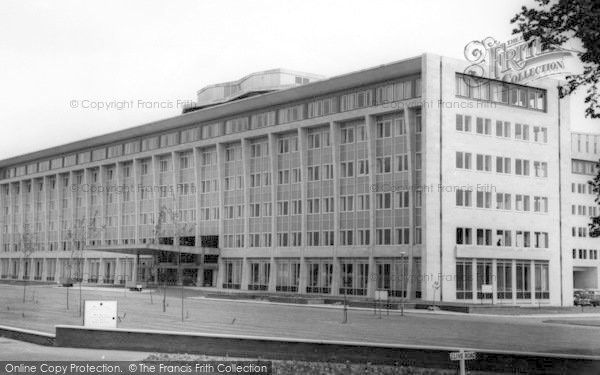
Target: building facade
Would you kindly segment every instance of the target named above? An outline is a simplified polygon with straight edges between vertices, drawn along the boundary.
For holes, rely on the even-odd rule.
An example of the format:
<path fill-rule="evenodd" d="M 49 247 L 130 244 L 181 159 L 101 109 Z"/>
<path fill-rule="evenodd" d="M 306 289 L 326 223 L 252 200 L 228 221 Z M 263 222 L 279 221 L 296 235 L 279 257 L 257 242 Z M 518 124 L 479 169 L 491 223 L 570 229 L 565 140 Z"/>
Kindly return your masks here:
<path fill-rule="evenodd" d="M 246 95 L 230 88 L 249 79 L 199 90 L 199 103 L 180 116 L 55 148 L 0 161 L 1 278 L 53 281 L 75 274 L 87 283 L 118 284 L 130 279 L 157 282 L 181 280 L 189 284 L 234 289 L 290 293 L 373 297 L 376 290 L 387 290 L 392 297 L 482 303 L 571 305 L 574 287 L 598 287 L 597 254 L 590 260 L 593 239 L 570 236 L 572 227 L 586 227 L 587 216 L 571 214 L 573 205 L 594 206 L 592 196 L 578 197 L 571 190 L 572 182 L 583 184 L 591 176 L 574 172 L 579 160 L 590 162 L 594 158 L 572 153 L 568 100 L 559 100 L 556 80 L 538 80 L 532 87 L 484 79 L 474 84 L 465 72 L 466 62 L 428 54 L 328 79 L 284 71 L 262 72 L 287 75 L 283 80 L 270 78 L 270 86 L 251 74 L 266 87 L 288 84 L 278 90 L 243 88 Z M 573 258 L 574 248 L 587 250 L 585 259 Z"/>
<path fill-rule="evenodd" d="M 596 176 L 597 168 L 596 164 L 600 158 L 600 134 L 572 133 L 571 138 L 571 164 L 569 172 L 570 182 L 565 187 L 569 196 L 564 234 L 566 241 L 566 250 L 571 249 L 573 284 L 574 290 L 598 289 L 599 281 L 598 267 L 600 266 L 598 255 L 600 240 L 590 237 L 588 226 L 591 216 L 598 216 L 598 204 L 595 200 L 596 196 L 588 182 Z"/>

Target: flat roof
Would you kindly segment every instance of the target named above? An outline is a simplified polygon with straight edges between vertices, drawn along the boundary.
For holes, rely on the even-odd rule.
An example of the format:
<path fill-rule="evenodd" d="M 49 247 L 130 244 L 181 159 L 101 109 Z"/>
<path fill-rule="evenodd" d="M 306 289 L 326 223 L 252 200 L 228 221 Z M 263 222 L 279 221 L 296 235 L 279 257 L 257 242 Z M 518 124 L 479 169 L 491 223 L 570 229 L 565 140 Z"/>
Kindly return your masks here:
<path fill-rule="evenodd" d="M 86 149 L 105 146 L 130 139 L 159 133 L 196 124 L 207 123 L 238 114 L 245 113 L 292 102 L 380 82 L 396 77 L 421 73 L 423 55 L 417 56 L 365 69 L 294 87 L 221 104 L 164 119 L 86 139 L 0 160 L 0 168 L 10 167 L 53 158 L 62 155 L 80 152 Z"/>

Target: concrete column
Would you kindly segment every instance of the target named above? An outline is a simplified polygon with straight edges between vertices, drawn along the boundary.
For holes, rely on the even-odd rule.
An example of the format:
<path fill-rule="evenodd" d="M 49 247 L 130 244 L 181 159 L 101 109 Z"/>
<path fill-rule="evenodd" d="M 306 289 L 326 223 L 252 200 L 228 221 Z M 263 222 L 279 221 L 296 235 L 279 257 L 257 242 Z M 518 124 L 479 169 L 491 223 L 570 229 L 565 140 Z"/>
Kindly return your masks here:
<path fill-rule="evenodd" d="M 55 271 L 54 280 L 56 283 L 60 283 L 61 274 L 62 270 L 62 264 L 61 259 L 57 257 L 56 259 L 55 266 Z"/>
<path fill-rule="evenodd" d="M 223 287 L 225 276 L 225 270 L 223 258 L 220 255 L 218 258 L 218 271 L 217 280 L 216 284 L 217 288 L 222 289 Z"/>
<path fill-rule="evenodd" d="M 199 287 L 203 286 L 203 276 L 204 268 L 205 267 L 201 266 L 199 268 L 198 266 L 196 281 L 196 287 Z"/>
<path fill-rule="evenodd" d="M 106 230 L 101 229 L 102 225 L 106 225 L 108 220 L 107 219 L 108 212 L 107 211 L 107 193 L 104 188 L 103 191 L 98 194 L 98 200 L 100 207 L 100 211 L 96 220 L 95 228 L 92 229 L 95 231 L 100 230 L 100 234 L 99 238 L 100 244 L 98 245 L 106 245 Z M 105 174 L 107 170 L 107 166 L 98 166 L 98 183 L 100 187 L 105 187 L 106 181 Z M 97 242 L 98 240 L 97 233 L 94 233 L 94 237 Z M 90 212 L 91 216 L 95 213 Z"/>
<path fill-rule="evenodd" d="M 301 203 L 302 207 L 301 224 L 301 239 L 302 253 L 305 250 L 307 242 L 307 198 L 308 164 L 307 137 L 307 132 L 306 128 L 298 128 L 298 146 L 300 154 L 300 166 L 302 182 L 301 183 Z"/>
<path fill-rule="evenodd" d="M 249 247 L 250 217 L 250 208 L 249 210 L 250 201 L 249 203 L 250 197 L 249 189 L 250 183 L 250 153 L 249 140 L 244 137 L 241 141 L 242 162 L 243 168 L 243 179 L 244 187 L 243 191 L 244 205 L 244 247 L 246 251 L 244 257 L 245 260 L 246 256 L 246 252 Z"/>
<path fill-rule="evenodd" d="M 334 122 L 329 122 L 331 144 L 332 150 L 333 169 L 334 203 L 334 226 L 333 230 L 334 234 L 334 254 L 339 256 L 337 249 L 340 245 L 340 211 L 339 207 L 340 203 L 340 164 L 339 131 L 339 125 Z"/>
<path fill-rule="evenodd" d="M 250 194 L 249 190 L 250 182 L 250 154 L 249 139 L 243 138 L 241 142 L 243 181 L 244 187 L 243 191 L 244 209 L 243 237 L 244 239 L 244 253 L 242 263 L 242 275 L 241 290 L 248 290 L 248 285 L 250 281 L 250 269 L 247 255 L 249 247 L 250 219 L 250 210 L 249 206 Z"/>
<path fill-rule="evenodd" d="M 42 266 L 41 281 L 43 282 L 47 281 L 48 271 L 48 260 L 45 258 L 44 258 L 40 261 L 42 262 Z"/>
<path fill-rule="evenodd" d="M 271 252 L 271 256 L 274 256 L 274 250 L 277 245 L 277 227 L 276 222 L 277 214 L 277 194 L 276 181 L 278 168 L 277 167 L 277 154 L 278 150 L 277 143 L 277 138 L 275 134 L 269 132 L 268 139 L 270 151 L 269 156 L 270 154 L 271 192 L 271 203 L 272 207 L 271 212 L 271 231 L 272 235 Z M 303 244 L 307 244 L 305 238 L 302 238 Z M 304 182 L 305 177 L 304 174 L 302 177 Z M 272 267 L 271 271 L 272 275 L 274 271 Z M 303 207 L 303 214 L 305 211 L 305 207 Z M 305 202 L 302 202 L 303 206 L 305 206 Z"/>
<path fill-rule="evenodd" d="M 472 284 L 473 296 L 472 303 L 476 303 L 478 302 L 477 293 L 478 293 L 477 286 L 477 261 L 474 257 L 471 261 L 472 263 Z"/>
<path fill-rule="evenodd" d="M 530 282 L 531 298 L 531 302 L 533 305 L 536 301 L 535 294 L 535 268 L 535 264 L 534 260 L 530 260 Z"/>
<path fill-rule="evenodd" d="M 138 275 L 139 257 L 139 253 L 136 254 L 133 264 L 132 279 L 133 283 L 137 283 L 138 279 Z"/>
<path fill-rule="evenodd" d="M 4 251 L 4 242 L 8 233 L 4 233 L 4 226 L 8 224 L 7 220 L 10 216 L 4 214 L 4 208 L 6 204 L 6 195 L 4 189 L 7 185 L 1 183 L 0 188 L 0 210 L 2 210 L 0 217 L 0 251 Z"/>
<path fill-rule="evenodd" d="M 274 257 L 271 257 L 270 262 L 270 273 L 268 289 L 269 292 L 274 292 L 276 291 L 277 267 Z"/>
<path fill-rule="evenodd" d="M 375 292 L 377 289 L 377 277 L 370 277 L 370 275 L 377 275 L 376 263 L 374 255 L 370 255 L 368 261 L 368 276 L 369 274 L 367 285 L 367 297 L 370 298 L 374 298 L 375 294 Z"/>
<path fill-rule="evenodd" d="M 159 185 L 159 160 L 157 156 L 153 154 L 151 162 L 153 186 L 152 187 L 153 212 L 154 225 L 158 222 L 159 218 L 160 206 L 160 193 L 157 194 L 157 189 Z M 137 282 L 137 273 L 135 279 Z M 137 260 L 136 262 L 136 268 L 137 266 Z"/>
<path fill-rule="evenodd" d="M 244 256 L 242 262 L 242 267 L 241 284 L 240 289 L 243 290 L 248 290 L 248 285 L 250 281 L 250 267 L 249 262 L 246 256 Z"/>
<path fill-rule="evenodd" d="M 91 260 L 88 258 L 83 258 L 83 268 L 82 273 L 83 271 L 82 279 L 82 283 L 87 283 L 89 278 L 91 277 L 90 270 L 90 264 Z"/>
<path fill-rule="evenodd" d="M 43 242 L 43 251 L 49 251 L 49 234 L 50 212 L 49 201 L 48 197 L 49 191 L 48 186 L 49 180 L 47 175 L 42 178 L 42 190 L 41 195 L 43 211 L 43 231 L 44 229 L 42 244 Z M 2 242 L 0 238 L 0 245 Z"/>
<path fill-rule="evenodd" d="M 224 240 L 224 199 L 225 195 L 224 188 L 225 158 L 225 149 L 223 144 L 218 143 L 216 148 L 217 160 L 218 174 L 219 206 L 219 225 L 218 229 L 219 243 L 221 248 L 223 248 Z"/>
<path fill-rule="evenodd" d="M 106 262 L 105 262 L 104 258 L 101 257 L 99 260 L 98 280 L 98 284 L 104 284 L 106 281 L 105 277 L 106 269 Z"/>
<path fill-rule="evenodd" d="M 201 155 L 197 147 L 194 147 L 193 150 L 194 170 L 195 198 L 196 224 L 195 223 L 196 243 L 196 247 L 201 247 L 201 231 L 200 221 L 201 195 L 201 191 L 200 187 L 202 178 L 200 170 L 201 160 Z M 200 279 L 201 270 L 200 268 L 197 273 Z M 201 282 L 198 286 L 202 286 Z M 204 260 L 202 258 L 202 263 Z"/>
<path fill-rule="evenodd" d="M 493 258 L 492 263 L 492 286 L 493 290 L 492 299 L 492 304 L 496 304 L 498 303 L 497 296 L 497 292 L 498 288 L 497 283 L 497 276 L 498 278 L 497 271 L 497 260 Z"/>
<path fill-rule="evenodd" d="M 409 228 L 410 236 L 407 254 L 408 260 L 408 274 L 406 278 L 407 299 L 416 298 L 415 290 L 413 292 L 413 280 L 416 280 L 414 276 L 413 263 L 415 243 L 415 211 L 414 192 L 409 190 Z M 409 168 L 408 177 L 408 186 L 415 186 L 415 172 L 413 157 L 413 149 L 415 138 L 409 115 L 409 110 L 407 107 L 403 112 L 404 123 L 406 131 L 407 147 L 407 159 Z"/>
<path fill-rule="evenodd" d="M 140 237 L 139 223 L 140 219 L 140 188 L 141 180 L 140 176 L 139 159 L 133 159 L 132 164 L 132 170 L 134 182 L 134 189 L 133 193 L 134 207 L 134 235 L 135 243 L 138 244 L 141 242 Z"/>
<path fill-rule="evenodd" d="M 339 291 L 341 284 L 341 267 L 340 260 L 338 257 L 334 257 L 332 263 L 333 268 L 332 273 L 331 294 L 335 296 L 340 295 Z"/>
<path fill-rule="evenodd" d="M 123 193 L 118 191 L 114 193 L 115 200 L 117 207 L 117 239 L 117 244 L 122 244 L 123 232 L 122 228 L 123 224 L 123 218 L 122 220 L 123 212 Z M 115 185 L 120 187 L 122 187 L 118 189 L 123 189 L 124 184 L 122 175 L 122 164 L 117 162 L 115 165 Z"/>
<path fill-rule="evenodd" d="M 84 208 L 85 215 L 84 213 L 85 236 L 85 242 L 83 245 L 84 248 L 90 244 L 90 239 L 89 226 L 91 222 L 92 218 L 91 207 L 90 203 L 91 199 L 91 189 L 88 189 L 88 192 L 84 193 L 84 199 L 83 199 L 85 210 Z M 84 168 L 83 183 L 91 185 L 91 174 L 88 168 Z"/>
<path fill-rule="evenodd" d="M 122 280 L 122 269 L 121 271 L 122 265 L 121 258 L 116 257 L 114 265 L 114 271 L 113 269 L 114 275 L 114 284 L 116 285 L 120 285 L 120 280 Z"/>
<path fill-rule="evenodd" d="M 516 295 L 517 289 L 516 283 L 517 285 L 516 268 L 516 260 L 514 259 L 513 258 L 511 267 L 512 269 L 511 275 L 512 293 L 512 302 L 513 304 L 517 304 L 517 299 Z"/>
<path fill-rule="evenodd" d="M 18 278 L 20 280 L 22 280 L 24 275 L 25 261 L 25 259 L 21 258 L 22 259 L 17 259 L 18 265 L 19 263 Z"/>
<path fill-rule="evenodd" d="M 307 278 L 308 269 L 306 260 L 303 256 L 300 259 L 300 276 L 299 280 L 298 293 L 301 294 L 306 294 Z"/>

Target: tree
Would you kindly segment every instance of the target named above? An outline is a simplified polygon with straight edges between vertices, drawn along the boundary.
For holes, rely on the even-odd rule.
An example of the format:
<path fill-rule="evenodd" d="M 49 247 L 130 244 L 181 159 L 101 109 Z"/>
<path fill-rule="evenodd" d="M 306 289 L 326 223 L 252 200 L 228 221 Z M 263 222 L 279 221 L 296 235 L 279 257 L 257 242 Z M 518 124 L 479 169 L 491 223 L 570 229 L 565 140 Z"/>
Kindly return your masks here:
<path fill-rule="evenodd" d="M 548 0 L 536 0 L 540 9 L 527 8 L 523 6 L 520 12 L 511 19 L 511 23 L 516 23 L 519 28 L 513 29 L 513 34 L 522 34 L 524 40 L 539 39 L 543 48 L 550 50 L 561 47 L 573 39 L 577 39 L 581 42 L 583 51 L 576 53 L 583 64 L 583 73 L 567 76 L 567 84 L 560 87 L 559 93 L 561 98 L 568 96 L 580 88 L 588 87 L 585 102 L 588 106 L 585 112 L 586 117 L 600 118 L 600 104 L 598 84 L 600 79 L 600 28 L 600 2 L 596 0 L 559 0 L 555 2 Z"/>
<path fill-rule="evenodd" d="M 65 241 L 69 243 L 70 251 L 67 266 L 69 283 L 74 276 L 79 283 L 79 314 L 82 315 L 82 290 L 81 288 L 84 276 L 83 271 L 83 252 L 85 249 L 88 238 L 97 233 L 105 229 L 105 225 L 99 225 L 97 212 L 94 212 L 92 217 L 88 220 L 87 218 L 76 219 L 71 227 L 67 231 Z M 67 286 L 66 291 L 67 295 L 66 304 L 67 311 L 69 308 L 69 289 Z M 76 263 L 77 269 L 75 275 L 73 275 L 73 267 Z"/>
<path fill-rule="evenodd" d="M 35 243 L 35 236 L 30 230 L 28 225 L 26 225 L 23 231 L 19 235 L 19 245 L 21 254 L 21 258 L 23 270 L 23 303 L 27 302 L 26 301 L 26 289 L 28 280 L 31 266 L 31 258 L 33 254 L 36 250 Z"/>
<path fill-rule="evenodd" d="M 596 196 L 595 198 L 595 202 L 600 205 L 600 161 L 596 165 L 597 173 L 593 180 L 588 182 L 592 186 L 592 190 Z M 589 233 L 590 237 L 600 237 L 600 215 L 598 216 L 593 216 L 590 218 L 591 222 L 589 224 Z"/>
<path fill-rule="evenodd" d="M 600 101 L 599 94 L 600 66 L 600 2 L 596 0 L 559 0 L 555 3 L 548 0 L 535 0 L 542 9 L 534 9 L 522 7 L 521 12 L 512 19 L 510 23 L 517 23 L 518 28 L 513 30 L 513 34 L 522 33 L 524 39 L 528 41 L 538 37 L 544 49 L 553 49 L 561 47 L 574 38 L 581 42 L 583 50 L 577 54 L 583 65 L 583 73 L 567 76 L 567 84 L 560 87 L 559 94 L 562 99 L 580 88 L 587 87 L 585 102 L 587 106 L 584 116 L 592 118 L 600 118 Z M 597 174 L 593 180 L 589 182 L 596 196 L 595 201 L 600 205 L 600 162 L 597 166 Z M 589 233 L 591 237 L 600 237 L 600 216 L 591 217 L 589 225 Z"/>
<path fill-rule="evenodd" d="M 181 294 L 181 318 L 184 322 L 184 299 L 183 276 L 182 262 L 181 243 L 181 238 L 188 235 L 193 232 L 194 227 L 181 222 L 180 215 L 176 209 L 164 206 L 160 206 L 159 213 L 154 230 L 155 240 L 157 244 L 161 244 L 161 237 L 171 238 L 177 255 L 178 274 L 181 278 L 180 290 Z M 163 278 L 163 312 L 166 311 L 166 274 Z M 172 201 L 175 202 L 175 197 Z"/>

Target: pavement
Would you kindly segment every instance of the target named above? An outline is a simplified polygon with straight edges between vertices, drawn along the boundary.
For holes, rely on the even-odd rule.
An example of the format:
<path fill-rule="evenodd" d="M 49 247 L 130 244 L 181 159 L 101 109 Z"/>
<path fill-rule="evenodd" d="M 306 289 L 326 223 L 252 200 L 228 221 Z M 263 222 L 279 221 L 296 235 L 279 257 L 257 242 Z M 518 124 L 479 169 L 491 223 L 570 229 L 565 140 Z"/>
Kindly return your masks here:
<path fill-rule="evenodd" d="M 47 360 L 59 361 L 139 361 L 148 357 L 151 353 L 127 351 L 87 349 L 65 348 L 43 346 L 15 340 L 0 337 L 0 360 L 5 361 L 49 361 Z"/>

